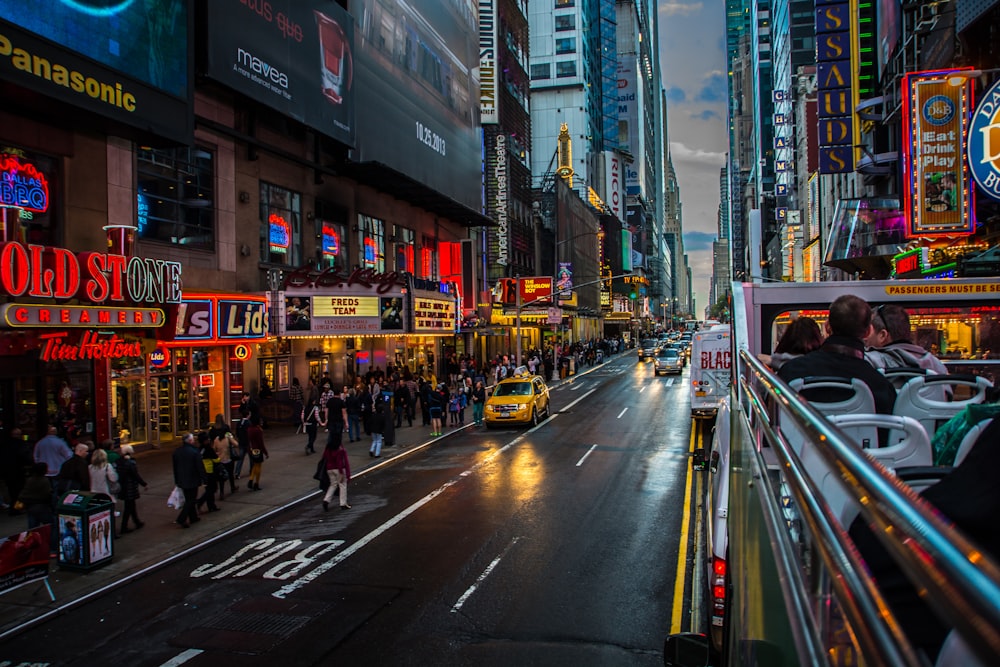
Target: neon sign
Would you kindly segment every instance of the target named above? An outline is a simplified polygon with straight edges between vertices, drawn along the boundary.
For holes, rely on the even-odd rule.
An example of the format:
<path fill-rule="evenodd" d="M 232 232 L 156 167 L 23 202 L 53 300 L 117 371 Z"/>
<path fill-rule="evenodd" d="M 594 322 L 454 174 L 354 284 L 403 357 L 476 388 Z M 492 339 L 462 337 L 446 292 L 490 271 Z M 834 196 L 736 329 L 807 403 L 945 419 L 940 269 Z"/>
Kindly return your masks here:
<path fill-rule="evenodd" d="M 64 342 L 67 336 L 65 332 L 46 334 L 40 336 L 45 342 L 40 356 L 43 361 L 81 360 L 96 359 L 112 359 L 142 356 L 142 347 L 139 341 L 128 342 L 115 335 L 102 340 L 96 332 L 86 331 L 82 333 L 82 339 L 76 344 Z"/>
<path fill-rule="evenodd" d="M 31 163 L 21 163 L 17 156 L 4 153 L 0 155 L 0 203 L 7 205 L 16 206 L 37 213 L 43 213 L 48 209 L 49 201 L 49 192 L 47 178 Z"/>
<path fill-rule="evenodd" d="M 269 227 L 269 242 L 270 252 L 278 254 L 286 254 L 289 248 L 291 232 L 289 223 L 282 217 L 275 213 L 271 213 L 268 219 Z"/>
<path fill-rule="evenodd" d="M 364 254 L 364 258 L 363 260 L 366 267 L 372 268 L 376 267 L 376 263 L 379 256 L 379 249 L 375 240 L 370 237 L 365 237 L 363 242 Z"/>
<path fill-rule="evenodd" d="M 374 286 L 379 294 L 384 294 L 392 290 L 396 285 L 405 287 L 407 284 L 397 272 L 379 273 L 369 268 L 363 269 L 355 269 L 349 274 L 345 274 L 335 267 L 331 267 L 319 272 L 314 272 L 307 264 L 286 275 L 283 286 L 284 289 L 295 288 L 309 288 L 348 287 L 359 285 L 370 288 Z"/>
<path fill-rule="evenodd" d="M 322 252 L 324 257 L 333 258 L 337 257 L 340 253 L 341 245 L 339 234 L 333 225 L 324 223 L 322 226 Z"/>
<path fill-rule="evenodd" d="M 62 299 L 76 298 L 95 303 L 107 301 L 162 304 L 167 303 L 180 303 L 182 297 L 181 282 L 181 263 L 172 261 L 90 252 L 75 254 L 67 249 L 9 242 L 0 244 L 0 291 L 14 297 L 28 296 L 32 297 Z"/>

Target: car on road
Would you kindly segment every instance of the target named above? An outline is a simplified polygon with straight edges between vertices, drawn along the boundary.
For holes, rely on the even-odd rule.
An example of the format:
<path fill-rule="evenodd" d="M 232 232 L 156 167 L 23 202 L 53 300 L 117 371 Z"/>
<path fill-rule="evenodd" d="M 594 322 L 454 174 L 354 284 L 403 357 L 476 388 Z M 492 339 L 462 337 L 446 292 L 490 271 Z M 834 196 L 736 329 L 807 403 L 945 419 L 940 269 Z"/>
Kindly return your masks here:
<path fill-rule="evenodd" d="M 654 375 L 674 373 L 680 374 L 684 367 L 684 360 L 679 350 L 672 348 L 660 348 L 654 357 Z"/>
<path fill-rule="evenodd" d="M 659 348 L 659 344 L 657 340 L 653 339 L 642 339 L 638 349 L 638 360 L 640 363 L 653 358 L 656 350 Z"/>
<path fill-rule="evenodd" d="M 499 382 L 487 400 L 484 407 L 484 420 L 488 428 L 513 424 L 538 424 L 540 420 L 550 415 L 550 394 L 544 379 L 540 376 L 530 374 L 526 367 L 519 367 L 512 376 Z"/>

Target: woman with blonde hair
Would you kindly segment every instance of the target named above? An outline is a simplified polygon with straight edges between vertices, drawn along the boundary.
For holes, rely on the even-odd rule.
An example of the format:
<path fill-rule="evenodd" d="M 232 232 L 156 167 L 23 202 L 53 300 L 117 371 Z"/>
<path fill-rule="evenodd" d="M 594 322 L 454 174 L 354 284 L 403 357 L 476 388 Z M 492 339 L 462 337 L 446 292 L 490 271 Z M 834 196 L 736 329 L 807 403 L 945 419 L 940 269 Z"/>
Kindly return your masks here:
<path fill-rule="evenodd" d="M 104 449 L 98 448 L 92 452 L 89 468 L 90 492 L 105 494 L 111 498 L 114 503 L 120 491 L 119 478 L 114 466 L 109 464 L 107 454 Z"/>

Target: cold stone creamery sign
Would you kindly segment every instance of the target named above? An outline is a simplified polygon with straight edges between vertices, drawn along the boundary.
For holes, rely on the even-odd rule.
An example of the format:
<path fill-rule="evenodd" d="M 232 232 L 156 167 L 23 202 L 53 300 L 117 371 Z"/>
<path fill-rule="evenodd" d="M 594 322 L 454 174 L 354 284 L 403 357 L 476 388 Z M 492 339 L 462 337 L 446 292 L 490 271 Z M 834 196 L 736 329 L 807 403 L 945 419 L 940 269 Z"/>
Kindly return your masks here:
<path fill-rule="evenodd" d="M 0 245 L 0 293 L 16 298 L 67 300 L 75 299 L 96 305 L 90 306 L 65 305 L 46 303 L 8 303 L 3 305 L 0 320 L 9 327 L 81 327 L 106 326 L 116 328 L 157 328 L 164 324 L 165 314 L 160 305 L 180 303 L 182 296 L 180 263 L 154 259 L 88 252 L 75 254 L 65 249 L 9 242 Z"/>

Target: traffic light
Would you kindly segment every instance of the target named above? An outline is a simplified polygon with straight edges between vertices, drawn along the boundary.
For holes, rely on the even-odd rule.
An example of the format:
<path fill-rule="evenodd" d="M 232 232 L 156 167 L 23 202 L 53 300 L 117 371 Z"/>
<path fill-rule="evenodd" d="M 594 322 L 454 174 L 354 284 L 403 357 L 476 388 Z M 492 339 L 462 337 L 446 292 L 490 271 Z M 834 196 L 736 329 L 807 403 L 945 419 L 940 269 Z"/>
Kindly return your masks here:
<path fill-rule="evenodd" d="M 636 289 L 634 287 L 630 290 L 629 297 L 631 300 L 635 300 L 637 297 Z"/>

